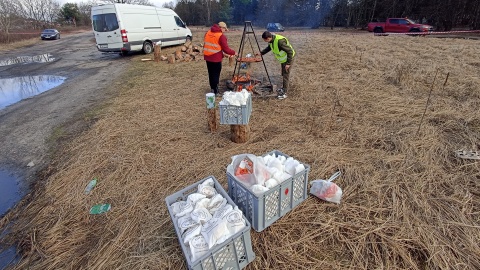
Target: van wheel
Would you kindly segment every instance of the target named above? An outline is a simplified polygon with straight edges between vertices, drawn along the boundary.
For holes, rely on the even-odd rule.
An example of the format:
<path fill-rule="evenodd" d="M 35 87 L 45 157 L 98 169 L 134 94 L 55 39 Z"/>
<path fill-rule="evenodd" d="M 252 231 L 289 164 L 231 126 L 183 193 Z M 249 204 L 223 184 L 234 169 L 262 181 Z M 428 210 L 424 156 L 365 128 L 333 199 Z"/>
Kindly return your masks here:
<path fill-rule="evenodd" d="M 153 52 L 153 48 L 152 43 L 151 43 L 147 41 L 145 43 L 144 41 L 143 47 L 143 51 L 145 54 L 149 54 Z"/>
<path fill-rule="evenodd" d="M 191 42 L 192 41 L 192 37 L 191 36 L 187 36 L 186 38 L 186 42 Z"/>

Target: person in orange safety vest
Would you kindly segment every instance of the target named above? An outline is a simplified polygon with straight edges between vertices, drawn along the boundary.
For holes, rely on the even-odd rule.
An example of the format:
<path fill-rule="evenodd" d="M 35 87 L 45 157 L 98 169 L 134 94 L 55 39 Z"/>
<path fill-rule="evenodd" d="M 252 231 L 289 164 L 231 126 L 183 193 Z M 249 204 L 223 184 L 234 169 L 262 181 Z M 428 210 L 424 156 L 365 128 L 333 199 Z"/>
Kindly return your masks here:
<path fill-rule="evenodd" d="M 205 35 L 204 40 L 204 45 L 203 49 L 204 59 L 206 61 L 211 91 L 218 97 L 220 94 L 218 88 L 220 78 L 220 74 L 222 69 L 222 62 L 224 55 L 224 53 L 230 57 L 237 56 L 239 55 L 228 46 L 228 42 L 226 37 L 223 33 L 228 30 L 226 23 L 222 22 L 217 23 L 219 24 L 214 24 L 210 29 Z"/>

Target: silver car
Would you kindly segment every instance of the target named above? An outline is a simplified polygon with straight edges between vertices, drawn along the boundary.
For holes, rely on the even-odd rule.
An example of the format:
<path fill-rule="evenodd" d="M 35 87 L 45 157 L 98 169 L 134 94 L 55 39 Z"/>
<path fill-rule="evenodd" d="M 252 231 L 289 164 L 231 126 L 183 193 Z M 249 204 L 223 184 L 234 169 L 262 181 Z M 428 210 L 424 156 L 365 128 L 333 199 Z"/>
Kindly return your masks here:
<path fill-rule="evenodd" d="M 49 39 L 53 39 L 55 40 L 60 39 L 60 32 L 58 30 L 54 29 L 44 29 L 41 34 L 41 38 L 42 40 Z"/>

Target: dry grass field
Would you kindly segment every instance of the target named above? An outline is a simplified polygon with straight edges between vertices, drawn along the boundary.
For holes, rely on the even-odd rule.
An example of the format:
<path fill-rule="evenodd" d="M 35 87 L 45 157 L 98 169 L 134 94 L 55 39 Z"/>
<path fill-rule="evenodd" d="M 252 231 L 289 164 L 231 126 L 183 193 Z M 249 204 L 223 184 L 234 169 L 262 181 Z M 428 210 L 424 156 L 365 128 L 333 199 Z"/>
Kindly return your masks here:
<path fill-rule="evenodd" d="M 322 201 L 312 196 L 261 233 L 251 231 L 253 250 L 257 257 L 246 269 L 480 269 L 480 162 L 473 160 L 459 159 L 454 154 L 455 149 L 478 150 L 480 146 L 480 40 L 400 36 L 375 37 L 364 32 L 336 32 L 325 30 L 293 30 L 283 33 L 293 45 L 297 54 L 291 77 L 291 88 L 287 100 L 254 98 L 250 121 L 251 137 L 245 145 L 230 142 L 230 127 L 222 124 L 216 134 L 208 131 L 204 95 L 209 89 L 205 61 L 172 63 L 140 62 L 144 55 L 131 56 L 132 68 L 123 76 L 124 80 L 111 88 L 119 94 L 95 116 L 97 122 L 69 142 L 34 195 L 24 207 L 5 216 L 1 223 L 16 220 L 11 230 L 24 255 L 14 269 L 186 269 L 186 264 L 165 205 L 165 197 L 212 174 L 227 188 L 225 170 L 233 155 L 247 153 L 259 155 L 277 149 L 311 166 L 309 180 L 326 179 L 339 169 L 343 174 L 335 182 L 344 190 L 340 205 Z M 272 54 L 264 55 L 272 80 L 280 82 L 280 68 Z M 94 216 L 88 214 L 89 207 L 98 203 L 110 203 L 113 209 L 106 214 Z M 227 33 L 231 48 L 238 50 L 243 27 Z M 91 195 L 83 195 L 84 186 L 96 176 L 100 182 Z M 225 59 L 222 80 L 231 78 L 233 70 Z M 164 48 L 161 53 L 172 53 L 176 48 Z M 204 33 L 198 30 L 194 44 Z M 261 48 L 267 45 L 259 38 Z"/>

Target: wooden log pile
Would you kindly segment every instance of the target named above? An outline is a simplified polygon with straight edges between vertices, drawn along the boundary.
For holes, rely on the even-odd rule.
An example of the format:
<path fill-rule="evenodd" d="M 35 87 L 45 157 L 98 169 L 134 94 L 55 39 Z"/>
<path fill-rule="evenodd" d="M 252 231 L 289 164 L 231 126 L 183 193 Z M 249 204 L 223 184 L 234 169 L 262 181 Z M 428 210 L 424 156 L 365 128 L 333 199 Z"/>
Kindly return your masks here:
<path fill-rule="evenodd" d="M 203 53 L 201 52 L 201 48 L 204 48 L 202 44 L 197 45 L 193 45 L 191 41 L 187 41 L 187 42 L 174 52 L 173 54 L 163 55 L 160 56 L 160 60 L 165 61 L 166 61 L 170 64 L 172 64 L 176 62 L 187 62 L 203 60 Z"/>

